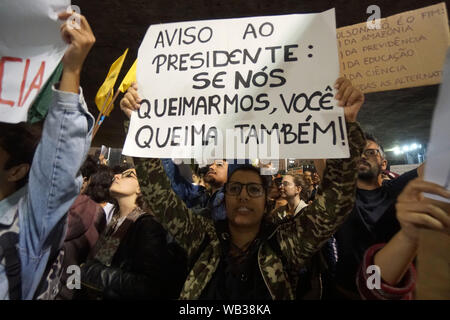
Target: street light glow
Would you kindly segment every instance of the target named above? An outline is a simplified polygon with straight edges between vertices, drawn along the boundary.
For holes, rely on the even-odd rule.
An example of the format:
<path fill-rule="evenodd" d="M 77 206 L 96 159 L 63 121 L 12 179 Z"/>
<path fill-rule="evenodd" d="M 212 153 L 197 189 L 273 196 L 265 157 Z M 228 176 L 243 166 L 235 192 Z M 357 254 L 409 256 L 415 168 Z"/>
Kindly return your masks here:
<path fill-rule="evenodd" d="M 394 153 L 394 155 L 398 156 L 406 153 L 415 151 L 420 153 L 421 151 L 418 150 L 422 149 L 422 145 L 416 142 L 414 142 L 410 144 L 405 144 L 400 146 L 398 145 L 395 146 L 391 149 L 385 151 L 390 151 Z"/>

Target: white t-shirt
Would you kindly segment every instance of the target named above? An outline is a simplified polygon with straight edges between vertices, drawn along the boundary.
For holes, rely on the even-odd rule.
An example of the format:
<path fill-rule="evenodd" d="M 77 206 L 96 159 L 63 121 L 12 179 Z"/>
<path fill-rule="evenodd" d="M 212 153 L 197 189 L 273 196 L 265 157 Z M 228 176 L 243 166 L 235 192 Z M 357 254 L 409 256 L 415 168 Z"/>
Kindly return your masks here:
<path fill-rule="evenodd" d="M 107 224 L 109 224 L 111 220 L 114 207 L 114 205 L 110 203 L 107 203 L 103 208 L 103 209 L 105 213 Z"/>

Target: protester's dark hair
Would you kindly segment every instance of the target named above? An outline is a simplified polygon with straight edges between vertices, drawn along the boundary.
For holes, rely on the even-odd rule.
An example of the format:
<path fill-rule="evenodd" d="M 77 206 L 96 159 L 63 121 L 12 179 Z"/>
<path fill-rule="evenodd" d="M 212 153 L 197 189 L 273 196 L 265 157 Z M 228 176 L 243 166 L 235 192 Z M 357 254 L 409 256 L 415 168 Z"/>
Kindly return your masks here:
<path fill-rule="evenodd" d="M 151 213 L 146 201 L 145 198 L 142 193 L 138 195 L 136 199 L 136 205 L 144 211 L 148 213 Z"/>
<path fill-rule="evenodd" d="M 372 133 L 367 133 L 366 131 L 365 136 L 367 141 L 368 140 L 375 142 L 379 147 L 381 154 L 381 155 L 384 160 L 385 156 L 384 149 L 382 145 L 380 144 L 378 140 Z"/>
<path fill-rule="evenodd" d="M 237 171 L 251 171 L 257 173 L 261 179 L 266 195 L 268 194 L 268 189 L 269 189 L 272 182 L 272 177 L 269 175 L 261 175 L 260 170 L 260 169 L 249 164 L 246 164 L 242 165 L 238 165 L 231 173 L 228 178 L 228 182 Z"/>
<path fill-rule="evenodd" d="M 98 165 L 96 160 L 95 160 L 94 156 L 90 155 L 88 155 L 85 161 L 80 169 L 82 177 L 88 179 L 98 170 Z"/>
<path fill-rule="evenodd" d="M 98 165 L 97 172 L 91 175 L 89 183 L 86 189 L 85 194 L 91 198 L 94 201 L 98 203 L 107 202 L 112 202 L 112 200 L 109 191 L 110 186 L 111 186 L 114 175 L 112 169 L 105 165 Z"/>
<path fill-rule="evenodd" d="M 9 157 L 3 169 L 7 170 L 15 166 L 22 164 L 28 164 L 31 166 L 35 152 L 41 138 L 42 130 L 42 123 L 31 124 L 23 122 L 15 124 L 5 123 L 0 123 L 0 147 L 5 150 Z M 28 180 L 28 172 L 27 175 L 22 179 L 16 182 L 17 188 L 20 188 L 26 184 Z"/>
<path fill-rule="evenodd" d="M 196 164 L 193 171 L 198 177 L 202 178 L 208 172 L 209 168 L 209 166 L 200 167 L 198 164 Z"/>
<path fill-rule="evenodd" d="M 302 171 L 305 172 L 310 172 L 311 174 L 312 175 L 318 171 L 314 168 L 309 167 L 311 168 L 306 168 Z"/>
<path fill-rule="evenodd" d="M 277 177 L 272 179 L 272 184 L 276 184 L 274 185 L 278 188 L 281 185 L 282 181 L 282 177 Z"/>
<path fill-rule="evenodd" d="M 309 197 L 309 193 L 308 188 L 309 190 L 309 184 L 308 184 L 303 176 L 298 174 L 288 174 L 285 176 L 292 176 L 293 178 L 294 183 L 297 187 L 301 187 L 300 198 L 302 200 L 305 202 L 308 202 Z"/>

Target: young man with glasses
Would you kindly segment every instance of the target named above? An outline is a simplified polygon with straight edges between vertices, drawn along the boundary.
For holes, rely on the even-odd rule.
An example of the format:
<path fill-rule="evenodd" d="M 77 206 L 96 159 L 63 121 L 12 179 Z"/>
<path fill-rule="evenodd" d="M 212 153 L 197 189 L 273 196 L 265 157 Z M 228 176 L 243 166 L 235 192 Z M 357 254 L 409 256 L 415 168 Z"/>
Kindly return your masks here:
<path fill-rule="evenodd" d="M 416 169 L 410 171 L 393 180 L 384 180 L 381 175 L 386 168 L 387 164 L 382 147 L 372 135 L 366 134 L 367 142 L 358 165 L 358 175 L 355 207 L 349 217 L 335 234 L 338 251 L 338 261 L 336 267 L 336 290 L 332 293 L 333 297 L 340 299 L 359 299 L 360 296 L 356 287 L 356 273 L 363 259 L 365 251 L 374 244 L 387 242 L 399 231 L 400 227 L 396 217 L 395 203 L 397 198 L 409 181 L 423 174 L 423 164 Z"/>

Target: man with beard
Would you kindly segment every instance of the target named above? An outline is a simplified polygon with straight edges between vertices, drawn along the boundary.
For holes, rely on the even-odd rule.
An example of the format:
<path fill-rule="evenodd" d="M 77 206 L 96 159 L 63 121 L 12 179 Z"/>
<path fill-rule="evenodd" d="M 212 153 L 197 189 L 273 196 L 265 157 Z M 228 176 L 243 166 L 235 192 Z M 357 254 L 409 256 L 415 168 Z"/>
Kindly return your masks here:
<path fill-rule="evenodd" d="M 398 196 L 409 182 L 418 176 L 422 177 L 424 165 L 405 173 L 396 179 L 392 180 L 382 180 L 382 173 L 386 168 L 387 164 L 382 147 L 373 136 L 366 134 L 367 143 L 358 165 L 358 173 L 356 199 L 355 207 L 347 219 L 335 234 L 338 252 L 338 258 L 335 277 L 336 285 L 332 296 L 339 299 L 360 299 L 356 285 L 356 276 L 357 270 L 362 261 L 365 251 L 374 244 L 387 242 L 401 229 L 396 217 L 395 203 Z"/>
<path fill-rule="evenodd" d="M 196 185 L 190 182 L 180 174 L 179 169 L 171 159 L 162 159 L 162 164 L 171 183 L 172 188 L 181 200 L 184 201 L 187 207 L 202 215 L 207 212 L 211 212 L 212 216 L 207 216 L 215 220 L 220 220 L 225 219 L 226 215 L 223 203 L 224 196 L 223 187 L 227 180 L 228 175 L 233 165 L 229 166 L 227 160 L 217 160 L 208 166 L 208 169 L 204 177 L 204 182 L 210 186 L 209 190 L 201 185 Z"/>

